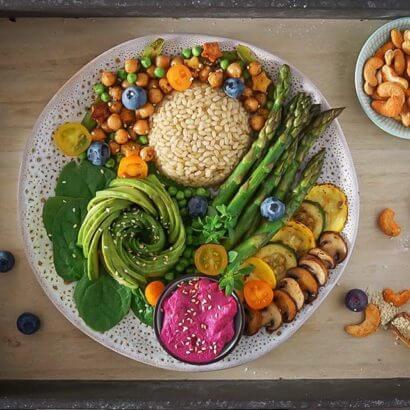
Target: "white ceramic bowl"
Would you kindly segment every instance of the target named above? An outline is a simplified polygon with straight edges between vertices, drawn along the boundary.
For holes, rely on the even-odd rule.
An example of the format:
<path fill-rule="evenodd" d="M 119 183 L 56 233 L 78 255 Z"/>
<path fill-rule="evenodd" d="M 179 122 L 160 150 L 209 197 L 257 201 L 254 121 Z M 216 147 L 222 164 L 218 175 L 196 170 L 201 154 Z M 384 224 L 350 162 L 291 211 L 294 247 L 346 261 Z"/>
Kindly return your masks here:
<path fill-rule="evenodd" d="M 393 119 L 386 117 L 380 115 L 373 110 L 370 105 L 371 101 L 370 97 L 364 92 L 363 88 L 364 84 L 363 77 L 363 67 L 367 59 L 374 55 L 374 54 L 379 47 L 390 40 L 390 31 L 394 28 L 401 30 L 410 29 L 410 17 L 406 17 L 400 19 L 394 20 L 382 26 L 373 33 L 364 44 L 359 54 L 356 65 L 355 72 L 355 87 L 357 96 L 362 107 L 366 114 L 374 124 L 384 131 L 390 134 L 401 138 L 410 139 L 410 128 L 404 126 L 399 122 Z"/>

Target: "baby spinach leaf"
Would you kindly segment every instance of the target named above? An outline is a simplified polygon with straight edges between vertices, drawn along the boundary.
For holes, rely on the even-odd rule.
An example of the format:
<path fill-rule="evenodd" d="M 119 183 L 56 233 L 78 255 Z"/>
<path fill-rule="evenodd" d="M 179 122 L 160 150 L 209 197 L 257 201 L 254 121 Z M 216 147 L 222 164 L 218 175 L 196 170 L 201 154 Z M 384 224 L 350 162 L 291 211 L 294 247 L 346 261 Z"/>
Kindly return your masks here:
<path fill-rule="evenodd" d="M 110 329 L 120 322 L 130 309 L 131 297 L 132 294 L 130 289 L 118 283 L 107 274 L 101 274 L 97 280 L 90 281 L 85 274 L 78 283 L 74 293 L 74 299 L 80 316 L 89 327 L 100 332 L 104 332 Z"/>
<path fill-rule="evenodd" d="M 148 303 L 140 287 L 132 292 L 131 308 L 137 318 L 143 323 L 149 326 L 153 327 L 153 320 L 154 308 L 150 305 Z"/>

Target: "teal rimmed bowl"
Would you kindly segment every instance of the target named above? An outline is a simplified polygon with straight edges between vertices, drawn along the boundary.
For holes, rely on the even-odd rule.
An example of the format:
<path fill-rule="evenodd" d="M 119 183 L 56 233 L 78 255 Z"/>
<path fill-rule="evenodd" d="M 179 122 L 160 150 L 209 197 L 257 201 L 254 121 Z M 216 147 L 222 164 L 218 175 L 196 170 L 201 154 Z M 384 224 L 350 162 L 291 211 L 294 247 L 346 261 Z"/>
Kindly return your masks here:
<path fill-rule="evenodd" d="M 370 107 L 371 99 L 363 90 L 364 83 L 363 76 L 363 67 L 367 59 L 374 55 L 377 49 L 385 43 L 390 40 L 390 31 L 394 28 L 401 30 L 410 29 L 410 17 L 406 17 L 404 18 L 396 19 L 382 26 L 373 33 L 364 44 L 359 54 L 356 65 L 355 72 L 355 88 L 358 99 L 362 107 L 366 114 L 374 124 L 387 133 L 394 136 L 406 139 L 410 139 L 410 128 L 405 127 L 399 122 L 393 119 L 379 115 Z"/>

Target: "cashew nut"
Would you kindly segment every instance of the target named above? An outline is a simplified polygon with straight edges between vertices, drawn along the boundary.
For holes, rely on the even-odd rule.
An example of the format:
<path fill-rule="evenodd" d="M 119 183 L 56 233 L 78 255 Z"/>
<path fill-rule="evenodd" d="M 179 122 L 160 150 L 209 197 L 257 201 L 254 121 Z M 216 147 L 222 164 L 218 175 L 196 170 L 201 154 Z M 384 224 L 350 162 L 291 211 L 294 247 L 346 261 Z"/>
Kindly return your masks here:
<path fill-rule="evenodd" d="M 410 56 L 407 55 L 406 58 L 406 72 L 408 77 L 410 77 Z"/>
<path fill-rule="evenodd" d="M 378 84 L 376 76 L 376 70 L 377 70 L 382 67 L 384 63 L 382 59 L 377 57 L 370 57 L 366 62 L 364 66 L 364 71 L 363 73 L 365 81 L 374 87 Z"/>
<path fill-rule="evenodd" d="M 410 127 L 410 111 L 406 110 L 407 111 L 403 111 L 400 115 L 401 120 L 402 124 L 406 127 Z"/>
<path fill-rule="evenodd" d="M 373 95 L 374 91 L 374 87 L 372 86 L 367 82 L 365 82 L 364 86 L 364 90 L 366 94 L 370 96 Z"/>
<path fill-rule="evenodd" d="M 401 233 L 401 228 L 395 220 L 394 217 L 395 217 L 395 213 L 392 209 L 388 208 L 386 208 L 380 213 L 378 219 L 378 223 L 379 227 L 384 234 L 391 237 L 397 236 Z"/>
<path fill-rule="evenodd" d="M 382 68 L 382 72 L 386 81 L 389 82 L 396 82 L 400 84 L 404 89 L 408 89 L 408 81 L 405 79 L 397 75 L 397 74 L 393 68 L 385 64 Z"/>
<path fill-rule="evenodd" d="M 410 55 L 410 40 L 407 40 L 402 43 L 402 47 L 401 47 L 406 54 L 409 55 Z"/>
<path fill-rule="evenodd" d="M 393 43 L 396 48 L 401 48 L 402 46 L 403 40 L 403 36 L 400 31 L 396 29 L 392 29 L 391 32 L 391 39 Z"/>
<path fill-rule="evenodd" d="M 379 69 L 378 71 L 377 69 L 376 76 L 376 77 L 378 84 L 381 84 L 383 81 L 382 71 Z"/>
<path fill-rule="evenodd" d="M 399 76 L 403 75 L 406 68 L 406 59 L 404 54 L 402 50 L 400 49 L 395 49 L 394 52 L 394 59 L 393 66 L 395 71 Z"/>
<path fill-rule="evenodd" d="M 383 59 L 386 51 L 394 48 L 394 44 L 390 41 L 381 46 L 376 52 L 374 56 L 378 58 L 379 58 Z"/>
<path fill-rule="evenodd" d="M 384 55 L 384 57 L 385 61 L 388 66 L 391 66 L 392 63 L 394 58 L 394 50 L 392 49 L 388 49 Z"/>
<path fill-rule="evenodd" d="M 405 96 L 404 91 L 401 86 L 397 83 L 391 82 L 384 82 L 377 87 L 377 94 L 382 98 L 389 98 L 386 100 L 376 100 L 372 101 L 371 105 L 374 110 L 378 113 L 384 116 L 390 117 L 394 117 L 398 116 L 401 112 L 405 101 Z"/>

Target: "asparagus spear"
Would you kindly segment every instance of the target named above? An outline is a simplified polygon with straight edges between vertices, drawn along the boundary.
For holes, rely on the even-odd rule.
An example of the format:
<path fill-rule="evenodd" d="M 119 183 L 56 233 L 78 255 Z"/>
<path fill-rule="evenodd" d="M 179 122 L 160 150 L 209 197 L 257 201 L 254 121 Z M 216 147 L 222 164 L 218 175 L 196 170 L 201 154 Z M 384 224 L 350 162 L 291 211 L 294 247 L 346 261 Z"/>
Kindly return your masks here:
<path fill-rule="evenodd" d="M 286 211 L 284 216 L 278 220 L 262 224 L 251 237 L 239 244 L 234 250 L 237 254 L 235 261 L 241 263 L 248 258 L 253 255 L 271 239 L 290 219 L 294 213 L 300 206 L 306 195 L 314 184 L 315 184 L 321 172 L 324 159 L 325 151 L 323 148 L 309 161 L 295 187 L 291 192 L 288 202 L 286 204 Z"/>
<path fill-rule="evenodd" d="M 280 69 L 278 83 L 275 89 L 273 107 L 267 120 L 258 137 L 253 143 L 251 147 L 229 177 L 221 186 L 218 194 L 214 199 L 212 205 L 214 207 L 225 204 L 230 200 L 254 163 L 258 159 L 265 148 L 269 143 L 273 137 L 280 123 L 281 119 L 283 101 L 287 98 L 290 86 L 290 71 L 289 66 L 283 65 Z"/>
<path fill-rule="evenodd" d="M 297 171 L 305 158 L 319 136 L 323 134 L 326 129 L 333 120 L 340 115 L 344 108 L 345 107 L 327 110 L 321 113 L 314 118 L 308 127 L 304 136 L 300 140 L 297 152 L 295 157 L 283 176 L 274 194 L 275 197 L 281 200 L 284 200 L 286 195 L 294 181 Z"/>
<path fill-rule="evenodd" d="M 309 112 L 311 104 L 311 99 L 305 93 L 300 93 L 294 104 L 291 105 L 288 118 L 285 124 L 285 129 L 280 135 L 274 144 L 270 147 L 262 161 L 247 180 L 246 182 L 242 184 L 238 191 L 229 204 L 226 210 L 233 216 L 234 224 L 247 203 L 252 197 L 261 184 L 270 173 L 278 160 L 282 154 L 298 136 L 301 131 L 309 119 Z"/>

